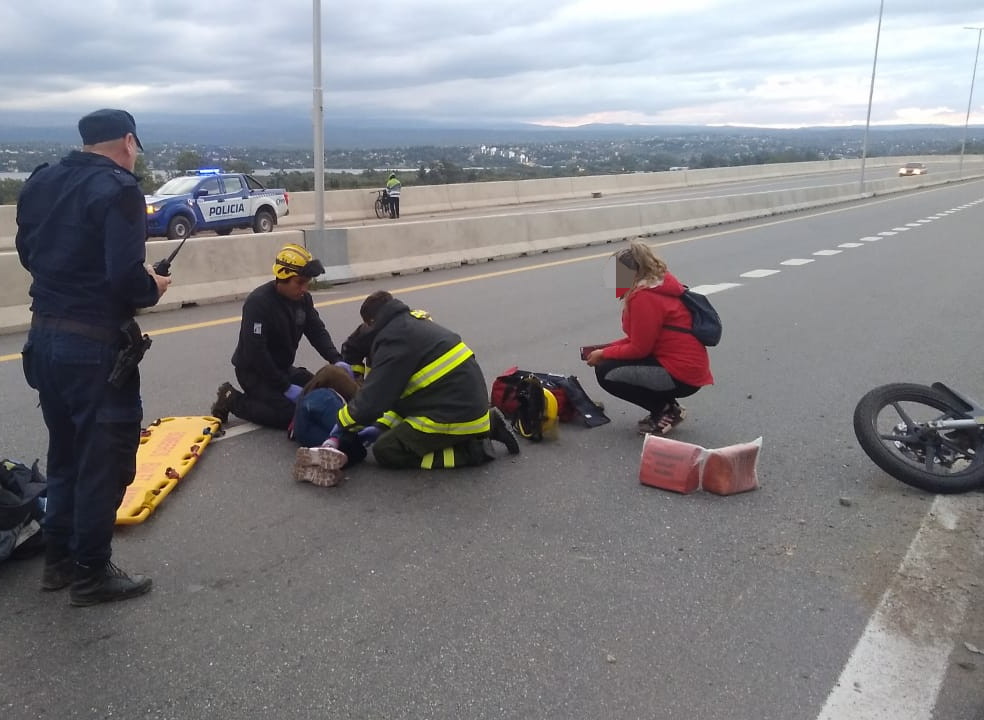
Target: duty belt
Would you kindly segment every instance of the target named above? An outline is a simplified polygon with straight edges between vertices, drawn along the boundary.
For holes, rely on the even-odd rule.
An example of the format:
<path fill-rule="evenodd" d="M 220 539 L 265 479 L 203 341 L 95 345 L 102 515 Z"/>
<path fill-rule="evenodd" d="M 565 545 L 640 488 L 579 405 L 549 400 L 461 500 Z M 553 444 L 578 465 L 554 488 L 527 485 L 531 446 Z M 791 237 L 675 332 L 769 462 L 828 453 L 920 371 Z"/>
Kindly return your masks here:
<path fill-rule="evenodd" d="M 80 335 L 100 342 L 117 345 L 121 340 L 121 332 L 117 329 L 112 329 L 80 322 L 65 318 L 57 318 L 35 314 L 32 316 L 31 327 L 41 329 L 65 332 Z"/>

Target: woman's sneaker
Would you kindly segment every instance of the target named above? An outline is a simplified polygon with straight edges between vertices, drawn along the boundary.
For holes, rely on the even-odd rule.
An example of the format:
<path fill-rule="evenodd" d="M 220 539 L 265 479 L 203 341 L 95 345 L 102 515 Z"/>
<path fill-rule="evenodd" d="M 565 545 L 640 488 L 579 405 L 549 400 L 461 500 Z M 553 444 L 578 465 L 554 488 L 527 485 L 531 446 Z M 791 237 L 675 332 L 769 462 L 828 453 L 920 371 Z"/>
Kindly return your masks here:
<path fill-rule="evenodd" d="M 639 420 L 637 426 L 639 435 L 654 434 L 660 434 L 656 423 L 653 419 L 651 414 L 648 414 Z"/>
<path fill-rule="evenodd" d="M 686 418 L 686 409 L 678 404 L 672 403 L 664 412 L 656 424 L 656 430 L 659 434 L 666 435 Z"/>

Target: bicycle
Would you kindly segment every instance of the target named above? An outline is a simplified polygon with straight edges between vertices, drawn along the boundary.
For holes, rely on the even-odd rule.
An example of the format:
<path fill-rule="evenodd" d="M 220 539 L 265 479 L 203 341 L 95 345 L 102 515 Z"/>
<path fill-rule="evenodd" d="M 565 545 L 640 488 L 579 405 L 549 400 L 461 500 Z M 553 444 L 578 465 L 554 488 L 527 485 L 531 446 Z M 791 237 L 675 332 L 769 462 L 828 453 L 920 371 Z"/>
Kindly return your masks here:
<path fill-rule="evenodd" d="M 387 194 L 385 189 L 381 189 L 376 191 L 375 190 L 377 196 L 374 202 L 374 210 L 377 218 L 390 217 L 389 203 Z"/>
<path fill-rule="evenodd" d="M 902 482 L 928 492 L 941 494 L 964 492 L 984 487 L 984 405 L 940 382 L 928 386 L 909 383 L 895 383 L 873 388 L 861 398 L 854 411 L 854 430 L 862 449 L 881 469 Z"/>

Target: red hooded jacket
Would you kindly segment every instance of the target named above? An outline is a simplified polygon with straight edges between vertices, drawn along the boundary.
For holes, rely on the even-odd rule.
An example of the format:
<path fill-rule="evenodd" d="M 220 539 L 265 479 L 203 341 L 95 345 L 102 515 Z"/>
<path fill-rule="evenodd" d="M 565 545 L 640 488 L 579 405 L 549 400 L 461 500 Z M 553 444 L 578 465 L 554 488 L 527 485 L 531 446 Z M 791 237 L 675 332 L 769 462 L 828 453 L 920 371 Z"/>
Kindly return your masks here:
<path fill-rule="evenodd" d="M 691 334 L 668 329 L 665 324 L 689 329 L 692 325 L 691 315 L 679 297 L 684 291 L 683 285 L 667 271 L 660 286 L 635 288 L 628 295 L 622 314 L 622 328 L 627 336 L 604 347 L 603 355 L 604 359 L 633 360 L 655 358 L 677 381 L 698 387 L 713 384 L 707 348 Z"/>

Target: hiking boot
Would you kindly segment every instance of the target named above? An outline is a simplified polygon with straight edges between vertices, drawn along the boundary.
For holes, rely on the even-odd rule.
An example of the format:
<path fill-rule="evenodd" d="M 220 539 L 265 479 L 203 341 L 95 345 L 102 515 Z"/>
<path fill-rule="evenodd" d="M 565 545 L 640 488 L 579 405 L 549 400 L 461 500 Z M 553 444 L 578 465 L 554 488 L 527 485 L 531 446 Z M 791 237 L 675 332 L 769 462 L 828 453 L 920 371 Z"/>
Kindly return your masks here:
<path fill-rule="evenodd" d="M 210 415 L 218 419 L 223 424 L 227 424 L 232 404 L 242 393 L 234 388 L 229 382 L 224 382 L 219 387 L 217 391 L 216 399 L 211 408 Z"/>
<path fill-rule="evenodd" d="M 296 452 L 293 474 L 294 479 L 299 482 L 307 482 L 320 487 L 332 487 L 338 485 L 344 477 L 342 469 L 348 462 L 348 456 L 334 445 L 328 443 L 335 438 L 331 438 L 321 447 L 308 448 L 300 447 Z"/>
<path fill-rule="evenodd" d="M 75 577 L 75 563 L 68 550 L 50 545 L 45 548 L 45 561 L 41 581 L 41 591 L 57 591 L 71 584 Z"/>
<path fill-rule="evenodd" d="M 495 440 L 505 445 L 510 455 L 515 455 L 520 453 L 520 448 L 518 439 L 515 433 L 508 423 L 500 410 L 496 407 L 490 408 L 490 437 Z"/>
<path fill-rule="evenodd" d="M 668 406 L 656 424 L 657 433 L 665 435 L 682 422 L 686 417 L 686 409 L 678 404 L 674 403 Z"/>
<path fill-rule="evenodd" d="M 78 607 L 85 607 L 107 602 L 123 600 L 143 595 L 151 590 L 152 582 L 150 578 L 140 575 L 131 576 L 108 560 L 105 565 L 98 567 L 88 567 L 80 564 L 76 565 L 75 579 L 70 588 L 70 605 Z"/>

